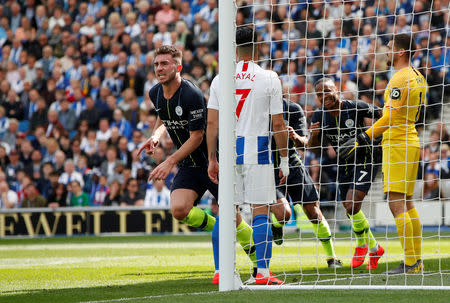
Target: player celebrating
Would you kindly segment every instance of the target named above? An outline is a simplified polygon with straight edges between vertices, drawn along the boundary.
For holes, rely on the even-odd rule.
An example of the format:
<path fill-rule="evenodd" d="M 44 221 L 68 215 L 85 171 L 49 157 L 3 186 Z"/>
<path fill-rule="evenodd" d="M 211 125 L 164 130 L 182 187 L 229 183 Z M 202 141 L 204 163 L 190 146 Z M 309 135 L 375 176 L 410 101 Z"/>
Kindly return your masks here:
<path fill-rule="evenodd" d="M 310 175 L 306 169 L 296 149 L 297 147 L 302 148 L 308 145 L 308 140 L 306 126 L 306 117 L 300 105 L 286 99 L 283 99 L 284 120 L 287 121 L 289 134 L 289 162 L 290 172 L 285 184 L 281 184 L 277 186 L 277 207 L 284 204 L 283 201 L 288 194 L 294 205 L 294 210 L 299 221 L 302 206 L 305 213 L 313 225 L 315 235 L 320 240 L 325 251 L 329 268 L 341 268 L 342 264 L 340 260 L 336 259 L 333 243 L 331 239 L 331 234 L 329 226 L 319 207 L 319 197 Z M 276 212 L 272 206 L 272 228 L 274 236 L 274 242 L 280 245 L 282 242 L 282 223 L 276 220 L 280 218 L 280 211 Z M 276 150 L 275 142 L 272 141 L 273 157 L 275 161 L 275 179 L 276 184 L 280 184 L 279 171 L 280 156 L 278 150 Z"/>
<path fill-rule="evenodd" d="M 167 130 L 170 136 L 177 147 L 177 151 L 171 155 L 151 172 L 149 179 L 165 179 L 176 164 L 179 168 L 171 187 L 170 205 L 171 211 L 174 218 L 193 227 L 212 231 L 216 223 L 216 219 L 195 206 L 207 189 L 217 200 L 218 194 L 218 186 L 209 180 L 207 173 L 208 162 L 206 140 L 204 140 L 206 123 L 206 102 L 200 89 L 191 82 L 181 78 L 180 73 L 182 68 L 181 61 L 182 55 L 181 51 L 172 46 L 163 46 L 155 50 L 154 69 L 159 82 L 150 90 L 149 96 L 158 114 L 158 118 L 154 128 L 153 134 L 138 151 L 138 156 L 144 149 L 151 154 L 159 142 L 161 136 Z M 256 255 L 252 246 L 251 239 L 252 228 L 237 214 L 236 220 L 237 228 L 237 237 L 240 243 L 251 259 L 256 263 Z M 213 239 L 213 247 L 214 255 L 218 254 L 218 239 Z M 217 271 L 213 279 L 213 284 L 219 284 L 219 278 Z M 218 268 L 218 257 L 215 256 L 216 268 Z"/>
<path fill-rule="evenodd" d="M 387 193 L 390 209 L 394 217 L 399 238 L 404 251 L 405 259 L 398 267 L 387 272 L 388 274 L 411 273 L 418 273 L 423 272 L 423 264 L 421 258 L 421 225 L 419 216 L 412 200 L 415 182 L 418 171 L 420 152 L 420 144 L 415 124 L 419 117 L 421 105 L 426 103 L 427 85 L 423 75 L 410 65 L 412 51 L 416 49 L 415 40 L 409 34 L 396 34 L 388 44 L 389 51 L 388 58 L 396 72 L 389 82 L 385 92 L 385 104 L 382 117 L 367 131 L 358 135 L 357 140 L 349 140 L 341 152 L 350 158 L 354 151 L 356 146 L 369 144 L 373 138 L 377 138 L 382 134 L 383 163 L 382 168 L 384 181 L 383 190 Z"/>
<path fill-rule="evenodd" d="M 354 157 L 341 158 L 338 149 L 339 143 L 355 137 L 359 133 L 363 132 L 365 125 L 364 118 L 378 118 L 382 115 L 379 109 L 362 101 L 341 100 L 337 89 L 333 80 L 329 78 L 322 78 L 315 83 L 316 96 L 323 105 L 321 109 L 317 109 L 313 115 L 311 128 L 312 136 L 309 142 L 310 147 L 314 148 L 319 146 L 327 147 L 330 143 L 338 154 L 339 163 L 338 174 L 339 193 L 348 216 L 351 221 L 357 244 L 351 264 L 352 268 L 360 267 L 364 262 L 366 255 L 369 249 L 369 263 L 366 268 L 371 269 L 377 268 L 378 261 L 384 253 L 384 249 L 376 241 L 370 229 L 369 223 L 361 209 L 362 202 L 370 188 L 373 177 L 377 171 L 377 167 L 373 165 L 376 155 L 371 145 L 358 150 Z"/>
<path fill-rule="evenodd" d="M 276 73 L 272 71 L 266 71 L 253 62 L 257 60 L 257 51 L 253 43 L 257 39 L 255 31 L 247 27 L 241 27 L 236 30 L 236 37 L 238 64 L 236 66 L 236 96 L 237 106 L 236 111 L 237 121 L 236 126 L 237 178 L 236 182 L 237 192 L 237 201 L 251 203 L 253 218 L 253 239 L 256 248 L 257 264 L 256 284 L 284 284 L 268 270 L 272 251 L 272 235 L 269 216 L 269 205 L 275 201 L 275 184 L 273 176 L 273 165 L 270 159 L 270 117 L 272 117 L 272 122 L 275 139 L 280 150 L 281 158 L 280 168 L 285 178 L 289 173 L 287 151 L 287 134 L 283 116 L 281 83 Z M 218 75 L 212 82 L 210 92 L 210 99 L 208 105 L 208 119 L 207 138 L 209 157 L 209 163 L 208 174 L 213 182 L 218 183 L 218 165 L 216 154 L 218 131 L 219 90 L 220 81 Z"/>

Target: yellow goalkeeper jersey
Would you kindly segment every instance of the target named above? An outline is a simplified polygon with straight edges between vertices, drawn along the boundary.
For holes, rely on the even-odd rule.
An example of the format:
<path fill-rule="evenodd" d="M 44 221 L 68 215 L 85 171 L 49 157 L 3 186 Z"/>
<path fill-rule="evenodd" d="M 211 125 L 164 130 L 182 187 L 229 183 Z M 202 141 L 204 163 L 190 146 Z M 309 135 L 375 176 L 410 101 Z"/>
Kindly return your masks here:
<path fill-rule="evenodd" d="M 420 146 L 419 141 L 418 134 L 415 127 L 415 123 L 418 119 L 420 114 L 420 108 L 422 104 L 426 104 L 426 100 L 428 88 L 426 81 L 422 74 L 413 67 L 409 66 L 396 72 L 389 82 L 384 94 L 385 104 L 383 109 L 384 113 L 390 108 L 398 110 L 391 124 L 390 128 L 383 133 L 383 138 L 382 145 L 400 144 L 405 143 L 409 146 Z"/>

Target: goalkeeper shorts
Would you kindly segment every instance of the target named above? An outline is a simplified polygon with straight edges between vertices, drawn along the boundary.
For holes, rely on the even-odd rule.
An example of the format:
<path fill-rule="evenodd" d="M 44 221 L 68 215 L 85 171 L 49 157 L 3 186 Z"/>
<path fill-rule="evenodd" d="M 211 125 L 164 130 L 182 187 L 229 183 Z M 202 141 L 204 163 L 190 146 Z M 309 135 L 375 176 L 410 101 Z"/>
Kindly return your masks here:
<path fill-rule="evenodd" d="M 383 146 L 383 162 L 382 167 L 384 184 L 383 185 L 383 189 L 385 193 L 390 192 L 406 193 L 407 196 L 412 196 L 414 192 L 414 188 L 417 178 L 420 155 L 420 147 L 414 146 L 408 146 L 405 144 L 397 146 Z"/>
<path fill-rule="evenodd" d="M 238 203 L 261 204 L 272 204 L 276 199 L 275 190 L 274 169 L 273 164 L 266 164 L 262 165 L 258 164 L 245 164 L 236 166 L 237 173 L 236 182 L 236 200 Z"/>

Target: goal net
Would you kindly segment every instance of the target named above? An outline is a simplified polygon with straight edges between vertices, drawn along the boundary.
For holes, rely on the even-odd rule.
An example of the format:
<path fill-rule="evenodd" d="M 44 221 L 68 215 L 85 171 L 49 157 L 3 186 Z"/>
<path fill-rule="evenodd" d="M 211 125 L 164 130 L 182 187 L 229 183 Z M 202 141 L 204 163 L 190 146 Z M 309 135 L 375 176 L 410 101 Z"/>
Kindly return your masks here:
<path fill-rule="evenodd" d="M 224 196 L 229 188 L 233 193 L 238 189 L 235 176 L 239 168 L 235 163 L 236 147 L 234 125 L 236 106 L 241 96 L 233 93 L 235 68 L 238 63 L 234 55 L 236 46 L 235 33 L 237 28 L 247 26 L 257 31 L 257 55 L 253 59 L 261 68 L 276 72 L 281 82 L 283 98 L 296 105 L 285 107 L 284 119 L 287 126 L 300 124 L 292 120 L 301 118 L 306 130 L 294 129 L 296 136 L 310 140 L 291 143 L 290 160 L 291 175 L 285 187 L 280 187 L 288 204 L 267 214 L 274 240 L 271 246 L 270 272 L 284 283 L 284 288 L 450 288 L 450 143 L 449 138 L 450 24 L 449 1 L 395 0 L 391 1 L 375 0 L 346 1 L 330 0 L 235 0 L 219 2 L 219 52 L 222 99 L 237 98 L 231 112 L 221 108 L 219 153 L 221 166 L 220 189 Z M 243 218 L 251 226 L 253 215 L 251 207 L 236 200 L 232 207 L 221 195 L 220 264 L 222 290 L 241 288 L 270 288 L 256 285 L 253 273 L 255 265 L 238 244 L 235 234 L 234 207 L 238 205 Z M 351 139 L 362 145 L 358 135 L 371 127 L 387 111 L 382 108 L 395 108 L 406 117 L 402 120 L 391 111 L 386 132 L 398 138 L 381 142 L 381 137 L 369 138 L 370 144 L 356 149 L 355 153 L 344 160 L 341 147 Z M 416 52 L 411 52 L 410 67 L 394 68 L 409 52 L 389 41 L 402 33 L 412 35 L 408 49 L 416 44 Z M 394 196 L 385 194 L 386 189 L 397 194 L 399 186 L 411 196 L 406 209 L 396 209 L 390 205 L 405 205 Z M 392 86 L 394 74 L 401 72 L 408 76 L 406 87 Z M 403 263 L 408 274 L 391 272 Z M 337 90 L 331 101 L 327 99 L 334 86 Z M 275 148 L 273 159 L 276 166 L 279 159 Z M 325 77 L 324 81 L 315 86 L 318 80 Z M 240 276 L 238 284 L 233 276 Z M 417 169 L 417 176 L 410 177 Z M 396 176 L 408 176 L 400 180 Z"/>

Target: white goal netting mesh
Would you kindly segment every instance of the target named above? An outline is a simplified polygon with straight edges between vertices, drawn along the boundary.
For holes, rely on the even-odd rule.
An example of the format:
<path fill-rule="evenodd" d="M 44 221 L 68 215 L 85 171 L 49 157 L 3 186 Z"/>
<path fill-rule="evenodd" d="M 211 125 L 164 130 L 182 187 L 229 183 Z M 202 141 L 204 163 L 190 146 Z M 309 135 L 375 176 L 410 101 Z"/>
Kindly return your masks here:
<path fill-rule="evenodd" d="M 450 30 L 449 1 L 395 0 L 391 1 L 375 0 L 347 1 L 327 0 L 236 0 L 236 27 L 249 26 L 257 31 L 258 58 L 253 60 L 264 69 L 275 71 L 281 81 L 284 98 L 300 106 L 304 115 L 305 131 L 295 129 L 298 135 L 310 139 L 309 146 L 294 148 L 299 157 L 297 162 L 290 162 L 292 168 L 302 166 L 302 176 L 288 183 L 294 194 L 285 196 L 289 204 L 287 210 L 269 213 L 273 223 L 284 231 L 279 245 L 273 242 L 270 270 L 275 276 L 289 285 L 450 286 L 450 142 L 448 130 L 450 126 L 449 86 L 450 80 Z M 390 176 L 397 175 L 399 170 L 409 171 L 410 167 L 419 166 L 414 182 L 406 180 L 395 181 L 407 189 L 414 185 L 411 200 L 406 211 L 391 211 L 389 204 L 395 196 L 389 198 L 384 192 L 382 168 L 395 151 L 382 152 L 381 143 L 402 146 L 402 139 L 380 143 L 381 139 L 369 141 L 377 147 L 364 147 L 372 152 L 357 150 L 356 155 L 343 162 L 339 160 L 338 146 L 373 125 L 386 105 L 397 106 L 407 118 L 400 122 L 391 123 L 390 130 L 396 134 L 402 131 L 408 143 L 403 160 L 387 169 Z M 396 97 L 395 92 L 388 84 L 396 72 L 389 59 L 389 43 L 393 36 L 401 33 L 410 34 L 417 46 L 410 61 L 411 70 L 426 81 L 398 88 L 408 96 Z M 236 246 L 236 270 L 244 281 L 250 278 L 254 265 L 240 247 Z M 326 107 L 326 87 L 335 85 L 339 100 L 347 105 L 341 106 L 331 113 Z M 387 271 L 397 268 L 402 261 L 411 266 L 411 258 L 423 263 L 410 274 L 386 275 Z M 411 147 L 411 120 L 414 120 L 420 143 L 416 157 L 412 155 Z M 356 247 L 367 248 L 361 265 L 352 267 Z M 370 263 L 369 253 L 380 253 L 381 246 L 384 250 L 376 268 L 366 269 Z M 317 194 L 317 207 L 305 206 L 304 201 L 313 199 L 307 187 L 312 184 Z M 285 121 L 289 125 L 301 115 L 295 110 L 285 110 Z M 249 207 L 242 206 L 243 217 L 251 225 L 252 213 Z M 319 95 L 314 83 L 323 77 L 330 78 L 320 87 L 324 90 Z M 411 103 L 413 99 L 413 88 L 421 92 L 418 103 Z M 360 210 L 350 201 L 359 200 L 364 192 Z M 413 202 L 420 219 L 420 226 L 411 209 Z M 355 190 L 346 196 L 344 184 Z M 290 219 L 284 223 L 282 216 L 290 212 Z M 313 124 L 318 122 L 320 126 L 318 135 Z M 403 234 L 396 232 L 401 227 Z"/>

